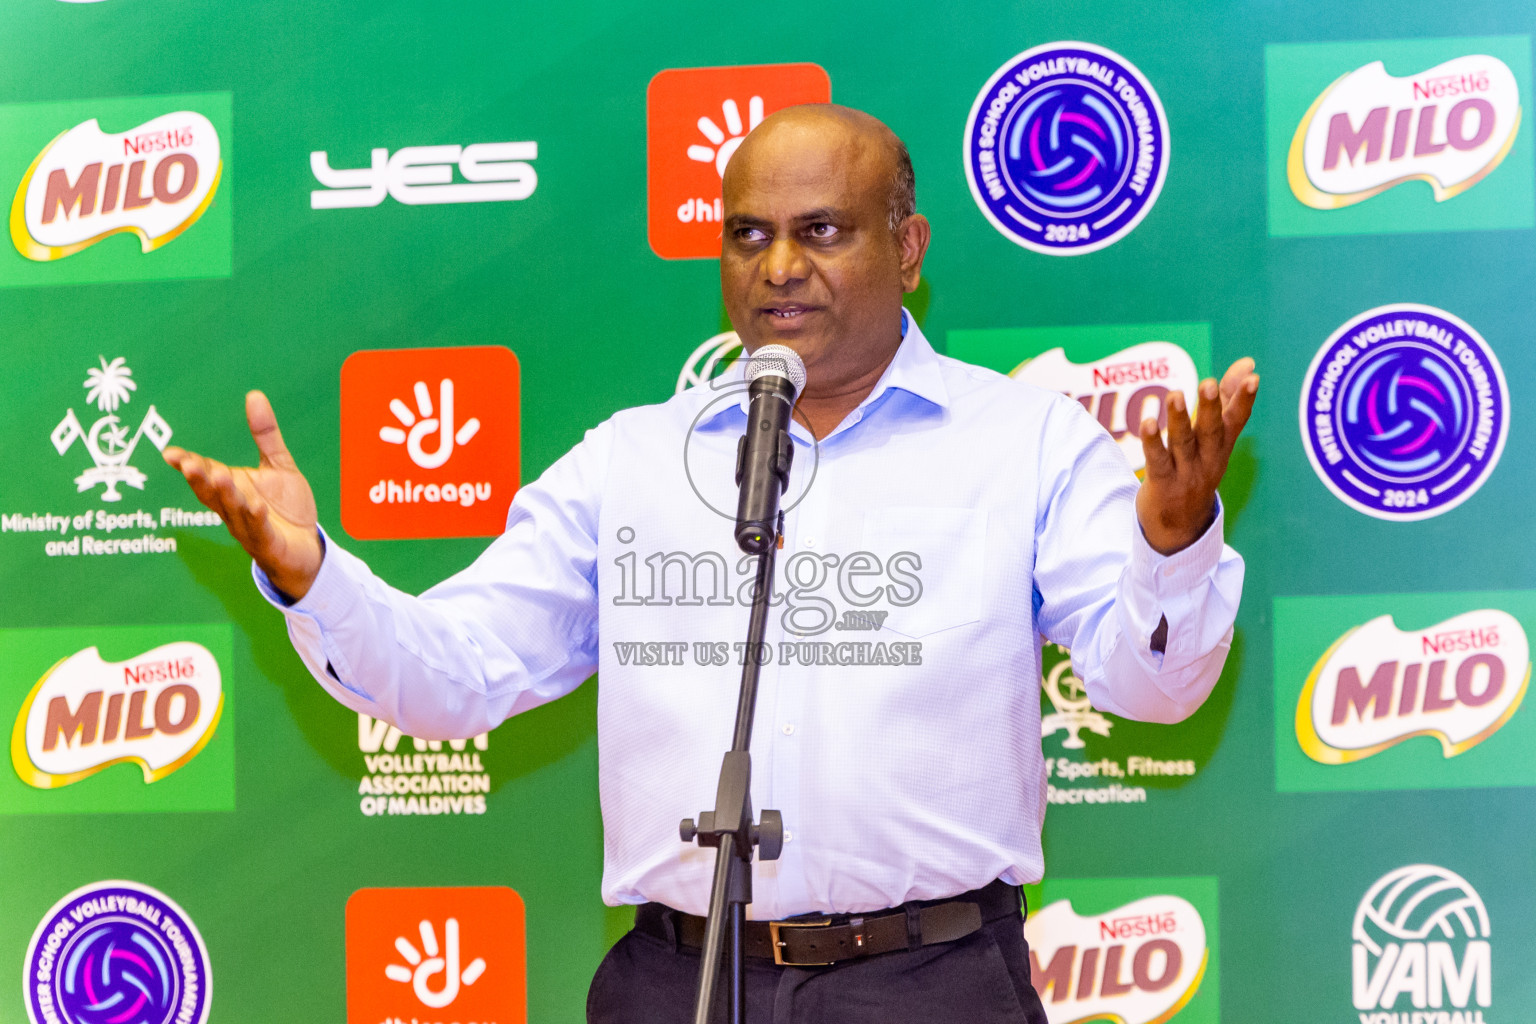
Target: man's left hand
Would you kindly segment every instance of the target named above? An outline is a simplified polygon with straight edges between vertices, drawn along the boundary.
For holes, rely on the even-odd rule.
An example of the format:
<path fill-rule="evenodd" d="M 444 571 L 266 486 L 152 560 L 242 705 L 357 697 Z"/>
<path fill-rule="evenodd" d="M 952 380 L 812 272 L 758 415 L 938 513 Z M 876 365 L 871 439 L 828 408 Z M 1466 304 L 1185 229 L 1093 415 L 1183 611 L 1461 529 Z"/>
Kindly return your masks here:
<path fill-rule="evenodd" d="M 1259 384 L 1253 359 L 1245 357 L 1231 365 L 1219 384 L 1212 378 L 1199 383 L 1199 403 L 1193 425 L 1182 392 L 1174 390 L 1166 398 L 1168 440 L 1165 446 L 1155 418 L 1146 418 L 1138 428 L 1146 458 L 1146 474 L 1137 497 L 1137 512 L 1141 528 L 1152 549 L 1168 556 L 1194 543 L 1215 520 L 1216 492 L 1239 434 L 1249 419 Z"/>

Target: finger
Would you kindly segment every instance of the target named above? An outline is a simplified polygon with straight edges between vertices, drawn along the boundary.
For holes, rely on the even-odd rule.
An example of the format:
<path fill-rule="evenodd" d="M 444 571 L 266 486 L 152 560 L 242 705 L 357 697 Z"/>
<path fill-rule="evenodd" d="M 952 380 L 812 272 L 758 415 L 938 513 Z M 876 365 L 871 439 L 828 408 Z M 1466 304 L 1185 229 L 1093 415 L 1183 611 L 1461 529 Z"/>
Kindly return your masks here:
<path fill-rule="evenodd" d="M 1225 373 L 1221 381 L 1220 389 L 1222 400 L 1229 400 L 1235 395 L 1245 379 L 1253 373 L 1256 365 L 1254 360 L 1250 357 L 1243 357 L 1232 364 Z"/>
<path fill-rule="evenodd" d="M 1224 427 L 1223 410 L 1217 382 L 1211 378 L 1200 382 L 1198 389 L 1198 405 L 1194 428 L 1198 444 L 1202 452 L 1219 452 L 1222 447 Z"/>
<path fill-rule="evenodd" d="M 1257 374 L 1250 373 L 1241 381 L 1232 398 L 1225 403 L 1222 412 L 1226 448 L 1230 452 L 1241 432 L 1250 418 L 1259 384 L 1259 378 Z"/>
<path fill-rule="evenodd" d="M 251 433 L 260 453 L 262 464 L 275 466 L 280 468 L 293 469 L 296 465 L 284 442 L 269 400 L 261 391 L 253 390 L 246 394 L 246 413 Z"/>
<path fill-rule="evenodd" d="M 212 465 L 211 461 L 191 453 L 184 453 L 180 467 L 184 477 L 200 502 L 216 513 L 227 523 L 228 519 L 221 497 L 212 485 L 210 480 Z"/>
<path fill-rule="evenodd" d="M 1174 472 L 1173 458 L 1165 447 L 1155 418 L 1149 417 L 1141 422 L 1139 429 L 1147 470 L 1147 478 L 1162 478 L 1172 476 Z"/>
<path fill-rule="evenodd" d="M 1187 410 L 1186 401 L 1182 392 L 1176 390 L 1169 393 L 1166 403 L 1168 426 L 1168 448 L 1174 459 L 1176 465 L 1194 462 L 1198 456 L 1198 446 Z"/>

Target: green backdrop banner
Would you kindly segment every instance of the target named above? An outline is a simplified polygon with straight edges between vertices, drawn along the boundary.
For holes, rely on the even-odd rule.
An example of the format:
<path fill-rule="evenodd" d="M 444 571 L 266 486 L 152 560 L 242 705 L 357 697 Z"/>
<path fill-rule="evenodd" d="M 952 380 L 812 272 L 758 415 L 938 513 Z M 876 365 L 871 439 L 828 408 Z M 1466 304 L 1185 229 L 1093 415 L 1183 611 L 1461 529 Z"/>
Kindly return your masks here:
<path fill-rule="evenodd" d="M 602 835 L 596 788 L 595 682 L 481 736 L 428 743 L 337 705 L 309 677 L 249 576 L 249 562 L 158 454 L 172 443 L 238 462 L 253 458 L 241 396 L 265 389 L 332 536 L 395 586 L 418 591 L 469 563 L 494 534 L 512 495 L 615 409 L 664 399 L 735 355 L 718 291 L 719 174 L 744 135 L 773 109 L 829 97 L 880 116 L 909 144 L 934 241 L 910 309 L 939 349 L 1074 397 L 1115 436 L 1242 354 L 1256 356 L 1265 385 L 1223 488 L 1229 542 L 1248 560 L 1243 605 L 1223 681 L 1200 712 L 1176 727 L 1127 722 L 1092 708 L 1063 651 L 1048 649 L 1041 667 L 1047 879 L 1028 890 L 1035 979 L 1053 1024 L 1296 1020 L 1369 1024 L 1509 1024 L 1536 1002 L 1530 653 L 1536 550 L 1520 542 L 1533 497 L 1526 399 L 1536 316 L 1530 41 L 1536 10 L 1493 1 L 1108 4 L 790 4 L 728 12 L 708 4 L 180 4 L 159 0 L 14 0 L 0 17 L 0 300 L 8 370 L 0 381 L 0 715 L 0 977 L 0 1022 L 99 1024 L 303 1021 L 434 1024 L 581 1020 L 588 980 L 631 914 L 601 904 Z"/>

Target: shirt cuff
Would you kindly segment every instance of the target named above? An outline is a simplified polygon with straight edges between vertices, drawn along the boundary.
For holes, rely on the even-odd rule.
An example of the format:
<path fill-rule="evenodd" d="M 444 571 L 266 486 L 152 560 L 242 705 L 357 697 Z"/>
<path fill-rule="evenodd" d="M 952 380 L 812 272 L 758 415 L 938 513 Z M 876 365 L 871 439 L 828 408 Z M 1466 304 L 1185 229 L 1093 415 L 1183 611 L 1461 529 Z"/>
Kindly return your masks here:
<path fill-rule="evenodd" d="M 351 566 L 343 563 L 358 561 L 338 546 L 317 526 L 323 549 L 322 563 L 314 581 L 304 597 L 296 601 L 273 585 L 270 579 L 256 563 L 252 561 L 252 577 L 259 591 L 268 602 L 284 613 L 296 613 L 322 619 L 348 608 L 356 601 L 357 588 L 347 571 Z"/>
<path fill-rule="evenodd" d="M 1133 532 L 1131 563 L 1132 578 L 1137 588 L 1160 597 L 1187 592 L 1206 579 L 1215 571 L 1224 549 L 1224 508 L 1218 495 L 1215 518 L 1199 539 L 1174 554 L 1162 555 L 1151 548 L 1138 522 Z"/>

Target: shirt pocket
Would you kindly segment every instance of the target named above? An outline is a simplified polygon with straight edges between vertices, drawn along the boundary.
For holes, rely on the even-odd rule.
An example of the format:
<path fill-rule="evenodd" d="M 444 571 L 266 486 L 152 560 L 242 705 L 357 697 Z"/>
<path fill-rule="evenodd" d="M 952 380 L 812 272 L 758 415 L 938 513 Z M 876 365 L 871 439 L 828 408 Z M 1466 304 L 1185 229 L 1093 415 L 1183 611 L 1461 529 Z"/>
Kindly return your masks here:
<path fill-rule="evenodd" d="M 950 507 L 889 506 L 865 512 L 862 547 L 882 561 L 891 584 L 871 610 L 888 612 L 880 628 L 914 639 L 981 620 L 983 601 L 987 515 L 986 510 Z"/>

